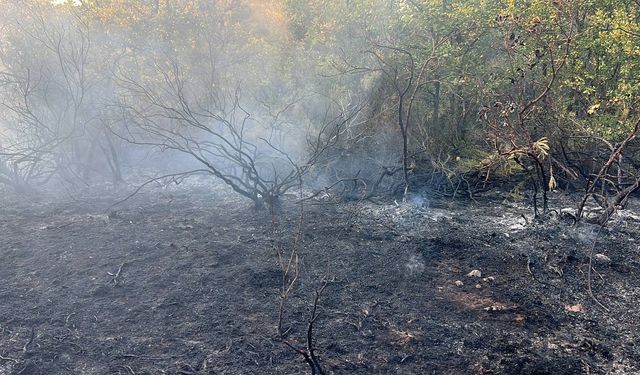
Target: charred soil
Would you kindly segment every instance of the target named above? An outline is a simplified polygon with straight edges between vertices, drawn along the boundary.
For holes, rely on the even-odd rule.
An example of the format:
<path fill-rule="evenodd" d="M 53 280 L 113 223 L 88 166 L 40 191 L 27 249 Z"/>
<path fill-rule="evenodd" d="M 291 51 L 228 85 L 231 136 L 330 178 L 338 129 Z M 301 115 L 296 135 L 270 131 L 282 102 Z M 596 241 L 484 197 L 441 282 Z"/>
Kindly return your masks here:
<path fill-rule="evenodd" d="M 536 223 L 526 207 L 493 200 L 455 202 L 423 200 L 419 205 L 404 203 L 375 204 L 367 202 L 339 203 L 309 201 L 305 203 L 300 275 L 285 305 L 284 324 L 289 342 L 303 346 L 314 291 L 324 281 L 328 282 L 318 306 L 320 314 L 314 330 L 318 357 L 327 373 L 344 374 L 640 374 L 640 327 L 638 323 L 640 296 L 640 218 L 633 207 L 622 212 L 607 229 L 584 224 L 574 226 L 559 215 Z M 117 199 L 113 194 L 70 199 L 23 202 L 7 196 L 0 204 L 0 374 L 298 374 L 308 372 L 303 359 L 277 337 L 278 298 L 282 277 L 275 250 L 291 247 L 299 216 L 298 205 L 286 201 L 277 216 L 253 210 L 248 203 L 208 186 L 194 184 L 189 187 L 144 191 L 113 209 L 109 206 Z M 570 207 L 568 198 L 553 195 L 552 207 Z M 589 258 L 593 293 L 603 308 L 588 293 Z"/>

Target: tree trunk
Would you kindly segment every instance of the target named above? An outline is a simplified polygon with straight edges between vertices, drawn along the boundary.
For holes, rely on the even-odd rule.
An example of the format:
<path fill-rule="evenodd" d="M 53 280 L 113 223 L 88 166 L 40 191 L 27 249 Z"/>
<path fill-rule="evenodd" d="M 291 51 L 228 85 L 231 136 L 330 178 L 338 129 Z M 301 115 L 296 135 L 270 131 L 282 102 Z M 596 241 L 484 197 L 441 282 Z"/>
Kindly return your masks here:
<path fill-rule="evenodd" d="M 436 81 L 435 84 L 434 93 L 433 95 L 434 99 L 433 104 L 432 125 L 432 126 L 435 130 L 438 126 L 439 121 L 440 103 L 441 98 L 440 97 L 440 86 L 441 86 L 439 81 Z"/>

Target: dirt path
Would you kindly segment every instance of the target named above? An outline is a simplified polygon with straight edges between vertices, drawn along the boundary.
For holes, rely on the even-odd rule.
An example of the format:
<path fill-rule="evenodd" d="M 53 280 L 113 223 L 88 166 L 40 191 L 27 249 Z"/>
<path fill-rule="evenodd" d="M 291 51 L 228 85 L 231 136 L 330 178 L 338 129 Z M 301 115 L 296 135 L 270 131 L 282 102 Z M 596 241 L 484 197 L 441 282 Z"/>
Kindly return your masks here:
<path fill-rule="evenodd" d="M 338 374 L 489 374 L 632 374 L 640 372 L 640 329 L 637 310 L 640 299 L 640 220 L 631 214 L 617 220 L 612 229 L 600 231 L 587 225 L 575 228 L 559 220 L 533 225 L 520 216 L 530 214 L 521 207 L 471 202 L 452 204 L 430 202 L 429 207 L 362 203 L 306 205 L 301 276 L 286 308 L 285 321 L 292 342 L 302 342 L 313 291 L 324 279 L 330 281 L 320 303 L 321 314 L 316 326 L 317 349 L 326 370 Z M 298 374 L 307 371 L 302 358 L 274 338 L 281 276 L 273 250 L 274 244 L 289 246 L 297 218 L 294 205 L 285 204 L 276 235 L 269 214 L 253 212 L 245 202 L 195 186 L 185 190 L 143 192 L 114 210 L 107 209 L 113 198 L 105 196 L 78 202 L 71 201 L 18 203 L 9 199 L 0 203 L 0 374 Z M 603 254 L 594 262 L 593 291 L 610 312 L 598 307 L 587 294 L 586 279 L 591 243 L 597 237 L 594 254 Z M 482 277 L 465 276 L 477 268 Z"/>

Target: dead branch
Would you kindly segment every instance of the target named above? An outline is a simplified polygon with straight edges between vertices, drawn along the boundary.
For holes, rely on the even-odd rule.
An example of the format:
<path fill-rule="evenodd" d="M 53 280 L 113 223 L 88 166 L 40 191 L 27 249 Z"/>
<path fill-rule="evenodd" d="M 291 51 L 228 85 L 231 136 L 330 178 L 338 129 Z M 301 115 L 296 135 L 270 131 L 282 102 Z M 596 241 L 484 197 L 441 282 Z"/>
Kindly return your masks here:
<path fill-rule="evenodd" d="M 299 199 L 300 197 L 297 228 L 293 238 L 288 258 L 285 263 L 285 256 L 282 249 L 276 242 L 278 237 L 277 233 L 278 223 L 274 207 L 271 206 L 272 225 L 274 237 L 274 245 L 276 249 L 279 264 L 282 271 L 282 281 L 279 298 L 279 302 L 277 328 L 277 333 L 281 339 L 287 335 L 289 330 L 283 332 L 283 322 L 285 305 L 288 297 L 297 281 L 299 276 L 299 250 L 303 234 L 304 224 L 304 208 L 302 180 L 301 174 L 299 177 Z"/>
<path fill-rule="evenodd" d="M 623 151 L 630 142 L 635 139 L 640 128 L 640 118 L 636 120 L 632 129 L 622 142 L 617 145 L 611 152 L 608 159 L 601 167 L 597 175 L 591 182 L 586 191 L 584 196 L 579 205 L 576 217 L 578 221 L 582 218 L 585 205 L 587 201 L 591 197 L 595 197 L 596 193 L 595 190 L 598 186 L 598 182 L 607 178 L 608 172 L 612 165 L 619 159 Z M 615 189 L 619 190 L 612 202 L 605 205 L 605 212 L 598 217 L 597 221 L 600 225 L 606 223 L 617 208 L 616 207 L 625 200 L 631 194 L 640 188 L 640 177 L 635 177 L 633 184 L 624 189 Z"/>
<path fill-rule="evenodd" d="M 298 200 L 297 203 L 301 203 L 315 198 L 319 195 L 323 193 L 329 194 L 327 193 L 336 186 L 345 182 L 349 182 L 350 181 L 356 183 L 362 183 L 365 187 L 365 193 L 366 191 L 366 183 L 363 179 L 356 177 L 352 178 L 341 178 L 334 182 L 330 185 L 318 190 L 309 196 L 303 198 Z"/>
<path fill-rule="evenodd" d="M 237 193 L 253 201 L 256 207 L 270 206 L 289 190 L 295 188 L 298 182 L 328 149 L 337 142 L 343 128 L 360 112 L 361 104 L 347 106 L 329 105 L 326 112 L 338 112 L 334 118 L 328 117 L 322 124 L 316 125 L 317 135 L 309 143 L 309 154 L 304 161 L 295 162 L 281 144 L 276 144 L 271 138 L 261 136 L 259 128 L 262 123 L 243 107 L 239 86 L 235 91 L 203 87 L 207 94 L 222 100 L 201 102 L 190 94 L 186 86 L 196 83 L 196 77 L 188 77 L 183 68 L 174 60 L 165 68 L 153 72 L 162 76 L 162 82 L 158 85 L 117 72 L 116 81 L 130 99 L 117 104 L 122 114 L 121 122 L 123 129 L 115 135 L 131 144 L 155 147 L 162 151 L 169 150 L 184 154 L 201 164 L 210 175 L 222 181 Z M 275 114 L 274 123 L 278 125 L 283 114 L 281 110 Z M 293 104 L 284 107 L 292 108 Z"/>
<path fill-rule="evenodd" d="M 306 344 L 306 348 L 302 349 L 285 340 L 283 343 L 303 357 L 305 361 L 310 367 L 312 375 L 324 375 L 325 373 L 318 358 L 315 353 L 315 349 L 313 341 L 314 333 L 313 331 L 315 323 L 319 315 L 317 310 L 320 297 L 322 293 L 328 284 L 325 280 L 320 288 L 315 290 L 314 302 L 312 308 L 307 327 Z"/>
<path fill-rule="evenodd" d="M 109 206 L 108 211 L 114 207 L 123 203 L 127 201 L 137 194 L 145 187 L 150 184 L 155 183 L 162 180 L 170 178 L 177 182 L 176 178 L 184 179 L 186 177 L 202 173 L 203 174 L 207 174 L 211 172 L 209 170 L 201 169 L 198 169 L 190 171 L 163 175 L 158 177 L 153 178 L 145 182 L 139 186 L 131 193 L 124 198 L 116 202 Z"/>
<path fill-rule="evenodd" d="M 618 192 L 610 202 L 605 206 L 605 211 L 596 218 L 595 223 L 601 225 L 605 225 L 611 217 L 623 203 L 627 200 L 629 196 L 640 188 L 640 176 L 635 177 L 633 184 L 622 190 Z"/>

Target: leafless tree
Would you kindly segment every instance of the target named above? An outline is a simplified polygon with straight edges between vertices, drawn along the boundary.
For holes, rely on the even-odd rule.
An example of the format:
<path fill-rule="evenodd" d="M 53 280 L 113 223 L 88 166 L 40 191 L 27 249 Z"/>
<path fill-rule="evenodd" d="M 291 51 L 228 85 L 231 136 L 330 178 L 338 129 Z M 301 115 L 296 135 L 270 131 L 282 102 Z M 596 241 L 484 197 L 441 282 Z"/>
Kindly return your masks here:
<path fill-rule="evenodd" d="M 2 182 L 22 190 L 28 185 L 41 184 L 56 176 L 69 183 L 87 182 L 90 174 L 101 169 L 98 165 L 102 163 L 109 165 L 115 180 L 122 180 L 117 147 L 98 119 L 97 109 L 101 91 L 96 82 L 97 78 L 90 60 L 93 43 L 90 37 L 89 28 L 77 13 L 56 13 L 52 5 L 38 1 L 28 1 L 18 5 L 5 4 L 2 9 L 6 14 L 1 25 L 5 33 L 0 42 L 0 109 L 3 115 L 0 130 L 3 134 L 0 159 Z M 102 155 L 102 161 L 96 161 L 96 155 Z"/>
<path fill-rule="evenodd" d="M 640 169 L 631 162 L 623 158 L 623 152 L 627 151 L 631 142 L 636 139 L 640 126 L 640 118 L 633 125 L 624 139 L 615 145 L 601 138 L 597 139 L 606 145 L 609 153 L 597 172 L 589 176 L 585 193 L 578 207 L 576 220 L 580 221 L 583 216 L 586 204 L 591 197 L 604 211 L 589 220 L 601 225 L 605 225 L 617 210 L 625 205 L 630 195 L 640 189 Z"/>
<path fill-rule="evenodd" d="M 203 88 L 192 78 L 187 77 L 178 63 L 172 62 L 164 66 L 156 66 L 157 81 L 145 81 L 121 72 L 116 76 L 124 99 L 118 104 L 121 115 L 121 130 L 113 132 L 121 138 L 133 144 L 152 146 L 161 151 L 171 150 L 187 155 L 209 174 L 222 181 L 239 194 L 253 201 L 256 207 L 273 206 L 281 196 L 298 184 L 322 154 L 338 140 L 344 126 L 358 110 L 358 106 L 342 109 L 331 108 L 327 113 L 326 121 L 315 128 L 316 132 L 301 141 L 306 142 L 305 153 L 294 156 L 282 141 L 296 142 L 301 140 L 277 138 L 271 130 L 273 123 L 267 124 L 244 107 L 241 89 L 228 90 L 207 85 Z"/>

